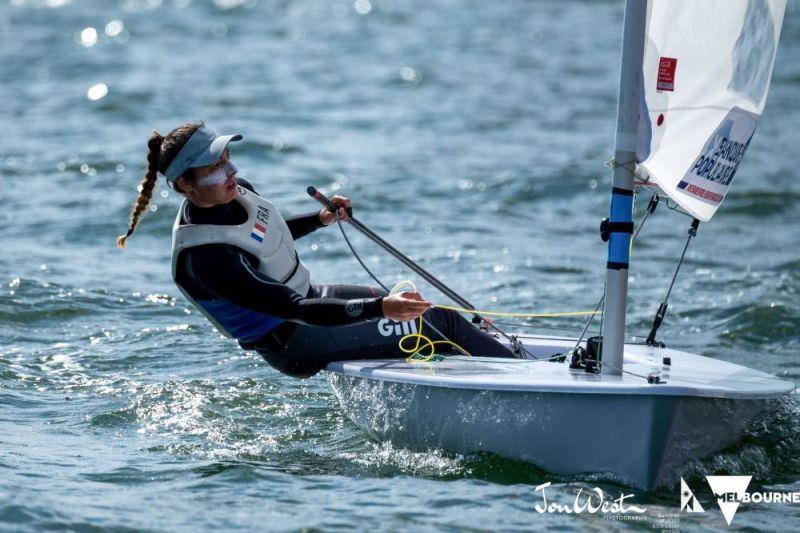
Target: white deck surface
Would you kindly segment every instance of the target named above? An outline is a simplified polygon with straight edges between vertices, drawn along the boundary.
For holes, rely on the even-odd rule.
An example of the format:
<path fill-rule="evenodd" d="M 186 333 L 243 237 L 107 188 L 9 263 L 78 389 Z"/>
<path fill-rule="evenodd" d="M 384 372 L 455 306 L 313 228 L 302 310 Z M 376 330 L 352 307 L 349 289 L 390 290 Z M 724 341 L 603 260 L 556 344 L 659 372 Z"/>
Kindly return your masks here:
<path fill-rule="evenodd" d="M 328 364 L 327 370 L 347 375 L 395 382 L 403 382 L 437 387 L 560 393 L 662 395 L 671 395 L 741 399 L 772 398 L 782 396 L 794 390 L 796 384 L 740 365 L 675 350 L 637 345 L 625 345 L 624 373 L 619 376 L 586 373 L 582 370 L 569 370 L 569 360 L 562 363 L 539 360 L 525 360 L 454 356 L 440 362 L 410 363 L 396 359 L 346 361 Z M 547 357 L 560 351 L 565 352 L 572 346 L 571 342 L 546 339 L 524 339 L 526 345 L 536 356 Z M 647 375 L 657 372 L 664 383 L 652 384 L 647 382 Z M 661 364 L 664 357 L 671 358 L 671 366 Z"/>

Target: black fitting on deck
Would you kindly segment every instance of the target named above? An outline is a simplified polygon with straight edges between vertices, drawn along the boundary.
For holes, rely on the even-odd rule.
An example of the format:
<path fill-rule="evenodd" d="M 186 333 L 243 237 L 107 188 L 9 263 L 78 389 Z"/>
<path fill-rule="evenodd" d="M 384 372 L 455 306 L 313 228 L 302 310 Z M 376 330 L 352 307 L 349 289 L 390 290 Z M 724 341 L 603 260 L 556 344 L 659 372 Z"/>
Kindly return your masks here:
<path fill-rule="evenodd" d="M 662 323 L 668 308 L 668 302 L 664 301 L 660 305 L 657 312 L 650 332 L 645 341 L 645 345 L 654 347 L 663 348 L 666 346 L 663 342 L 657 341 L 655 339 L 656 334 Z"/>
<path fill-rule="evenodd" d="M 599 364 L 602 351 L 602 336 L 594 336 L 587 339 L 586 348 L 580 346 L 573 350 L 570 365 L 570 369 L 582 369 L 589 373 L 596 373 L 600 372 L 600 368 Z"/>

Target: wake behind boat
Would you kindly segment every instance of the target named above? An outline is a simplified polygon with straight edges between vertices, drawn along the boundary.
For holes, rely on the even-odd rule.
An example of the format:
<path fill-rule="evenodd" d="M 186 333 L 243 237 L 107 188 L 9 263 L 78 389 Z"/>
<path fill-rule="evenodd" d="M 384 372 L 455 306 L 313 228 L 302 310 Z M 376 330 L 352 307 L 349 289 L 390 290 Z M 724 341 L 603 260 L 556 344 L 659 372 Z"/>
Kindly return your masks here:
<path fill-rule="evenodd" d="M 328 364 L 329 379 L 346 414 L 375 438 L 415 449 L 441 448 L 462 453 L 485 451 L 530 462 L 558 474 L 609 473 L 626 484 L 649 490 L 672 480 L 673 473 L 688 460 L 705 456 L 732 443 L 770 400 L 790 393 L 796 385 L 762 372 L 730 363 L 667 348 L 655 338 L 668 307 L 669 296 L 682 262 L 681 257 L 645 345 L 624 344 L 628 272 L 634 228 L 632 217 L 634 197 L 641 189 L 653 192 L 648 216 L 661 199 L 691 219 L 685 252 L 700 223 L 709 220 L 723 201 L 764 109 L 785 9 L 785 0 L 747 1 L 626 0 L 613 183 L 610 213 L 600 232 L 609 245 L 601 337 L 565 340 L 502 333 L 523 358 L 516 360 L 458 357 L 422 363 L 399 360 L 346 361 Z M 457 295 L 434 280 L 434 286 L 458 302 Z M 714 33 L 704 31 L 713 23 Z"/>

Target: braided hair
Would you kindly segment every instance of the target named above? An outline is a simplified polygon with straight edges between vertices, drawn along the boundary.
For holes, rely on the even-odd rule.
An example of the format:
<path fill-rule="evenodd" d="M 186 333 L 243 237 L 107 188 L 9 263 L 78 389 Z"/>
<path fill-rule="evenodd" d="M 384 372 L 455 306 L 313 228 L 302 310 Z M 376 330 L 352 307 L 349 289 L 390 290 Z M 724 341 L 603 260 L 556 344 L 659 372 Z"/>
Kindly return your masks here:
<path fill-rule="evenodd" d="M 151 199 L 159 171 L 163 174 L 192 135 L 203 126 L 202 122 L 184 123 L 165 136 L 153 131 L 148 139 L 147 170 L 139 186 L 139 193 L 131 211 L 129 227 L 126 233 L 118 237 L 116 243 L 118 248 L 125 248 L 127 240 L 134 232 Z M 189 169 L 184 179 L 193 179 L 193 170 Z M 176 183 L 175 190 L 182 193 Z"/>

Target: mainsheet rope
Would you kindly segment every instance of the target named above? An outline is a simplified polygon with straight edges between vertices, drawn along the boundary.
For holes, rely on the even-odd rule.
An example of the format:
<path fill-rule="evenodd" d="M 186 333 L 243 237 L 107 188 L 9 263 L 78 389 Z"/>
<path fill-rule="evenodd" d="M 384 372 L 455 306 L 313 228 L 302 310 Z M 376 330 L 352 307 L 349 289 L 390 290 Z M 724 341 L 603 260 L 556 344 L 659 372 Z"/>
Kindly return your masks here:
<path fill-rule="evenodd" d="M 397 344 L 401 351 L 409 355 L 405 360 L 410 363 L 428 362 L 436 357 L 435 349 L 436 345 L 449 345 L 454 347 L 466 356 L 472 356 L 469 352 L 461 346 L 450 340 L 430 322 L 420 315 L 418 325 L 418 331 L 401 337 Z M 585 311 L 537 313 L 515 313 L 469 309 L 461 307 L 433 304 L 437 308 L 473 314 L 508 317 L 543 318 L 596 315 L 602 313 L 596 309 L 592 311 Z M 398 283 L 390 291 L 366 265 L 354 248 L 342 225 L 341 220 L 337 214 L 336 222 L 345 241 L 356 259 L 362 267 L 378 285 L 391 294 L 396 293 L 402 286 L 411 286 L 414 292 L 418 292 L 415 284 L 410 280 L 404 280 Z M 423 324 L 430 326 L 443 340 L 435 341 L 423 334 Z M 410 348 L 403 345 L 410 339 L 415 340 L 414 346 Z M 420 352 L 429 348 L 431 352 L 426 355 Z"/>

